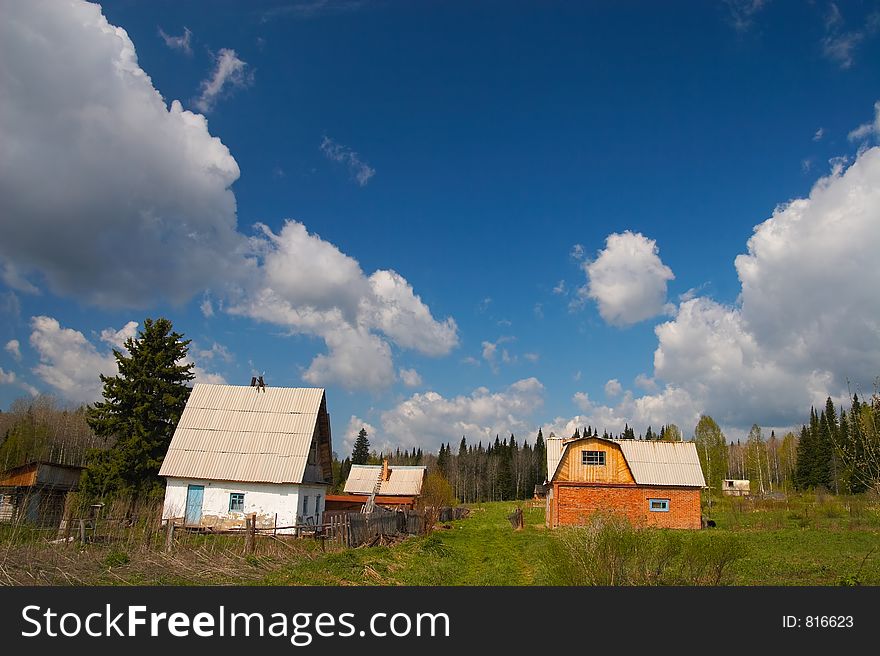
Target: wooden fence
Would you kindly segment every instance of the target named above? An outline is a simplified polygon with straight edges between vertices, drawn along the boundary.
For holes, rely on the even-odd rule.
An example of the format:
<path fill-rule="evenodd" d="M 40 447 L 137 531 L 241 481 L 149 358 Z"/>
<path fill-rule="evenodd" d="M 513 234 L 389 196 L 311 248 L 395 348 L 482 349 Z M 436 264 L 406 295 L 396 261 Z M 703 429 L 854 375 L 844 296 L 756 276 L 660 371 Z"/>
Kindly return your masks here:
<path fill-rule="evenodd" d="M 407 511 L 362 513 L 346 513 L 331 515 L 328 527 L 328 538 L 345 547 L 356 547 L 369 542 L 378 537 L 411 534 L 419 535 L 426 533 L 427 524 L 424 511 L 405 510 Z"/>

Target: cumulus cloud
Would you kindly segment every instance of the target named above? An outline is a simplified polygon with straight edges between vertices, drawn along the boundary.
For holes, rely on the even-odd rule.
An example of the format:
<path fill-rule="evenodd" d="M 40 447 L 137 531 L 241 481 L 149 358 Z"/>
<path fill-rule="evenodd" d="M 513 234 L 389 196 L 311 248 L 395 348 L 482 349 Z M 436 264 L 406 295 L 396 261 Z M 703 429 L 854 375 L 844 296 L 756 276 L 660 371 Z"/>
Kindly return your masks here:
<path fill-rule="evenodd" d="M 655 241 L 637 233 L 628 231 L 609 235 L 606 240 L 606 246 L 593 261 L 582 263 L 589 282 L 578 290 L 578 296 L 582 299 L 589 298 L 597 302 L 600 315 L 607 323 L 618 326 L 627 326 L 661 314 L 669 310 L 666 304 L 667 282 L 675 278 L 671 269 L 660 260 L 658 248 Z"/>
<path fill-rule="evenodd" d="M 458 344 L 457 325 L 452 317 L 438 322 L 404 278 L 393 271 L 380 270 L 367 277 L 355 259 L 343 253 L 334 245 L 309 232 L 299 222 L 287 221 L 278 234 L 263 226 L 258 248 L 261 264 L 253 273 L 249 289 L 227 307 L 229 312 L 288 327 L 292 332 L 319 336 L 327 343 L 328 353 L 317 356 L 304 374 L 304 379 L 313 384 L 336 383 L 350 389 L 380 389 L 393 383 L 395 377 L 389 341 L 401 347 L 432 356 L 446 355 Z"/>
<path fill-rule="evenodd" d="M 626 421 L 642 430 L 649 424 L 677 423 L 686 433 L 701 413 L 708 413 L 724 426 L 746 428 L 755 422 L 769 427 L 801 423 L 811 405 L 821 404 L 828 395 L 837 398 L 847 395 L 847 389 L 870 391 L 872 381 L 880 371 L 880 304 L 880 267 L 875 254 L 880 240 L 880 147 L 863 150 L 848 168 L 838 161 L 831 174 L 817 181 L 807 198 L 799 198 L 777 208 L 769 219 L 756 226 L 745 252 L 734 260 L 742 288 L 737 305 L 725 305 L 701 295 L 681 301 L 674 318 L 654 328 L 659 342 L 654 354 L 654 376 L 636 379 L 640 387 L 649 391 L 649 380 L 660 390 L 634 399 L 628 392 L 616 406 L 590 406 L 590 413 L 571 420 L 560 418 L 555 423 L 561 430 L 571 422 L 586 423 L 618 431 Z"/>
<path fill-rule="evenodd" d="M 178 50 L 188 55 L 192 55 L 191 42 L 192 31 L 185 27 L 182 35 L 178 36 L 168 35 L 161 27 L 157 30 L 160 36 L 166 45 L 168 47 L 173 50 Z"/>
<path fill-rule="evenodd" d="M 215 67 L 211 75 L 200 83 L 201 94 L 194 104 L 201 112 L 210 113 L 219 99 L 231 95 L 236 90 L 249 86 L 253 81 L 253 73 L 248 64 L 239 58 L 233 49 L 221 48 L 215 57 Z"/>
<path fill-rule="evenodd" d="M 112 352 L 101 352 L 79 331 L 62 327 L 56 319 L 46 316 L 35 316 L 31 321 L 30 344 L 38 354 L 40 362 L 33 370 L 36 375 L 62 397 L 70 401 L 81 403 L 89 403 L 97 400 L 101 397 L 102 385 L 99 378 L 100 373 L 111 377 L 119 372 Z"/>
<path fill-rule="evenodd" d="M 10 339 L 6 344 L 4 348 L 16 361 L 21 361 L 20 342 L 16 339 Z"/>
<path fill-rule="evenodd" d="M 448 398 L 434 391 L 417 394 L 381 414 L 382 434 L 393 443 L 406 448 L 420 446 L 426 450 L 439 448 L 440 443 L 457 442 L 464 434 L 469 443 L 488 442 L 500 434 L 503 438 L 512 433 L 519 437 L 530 436 L 537 428 L 531 417 L 543 404 L 544 387 L 535 377 L 517 381 L 501 391 L 493 392 L 482 386 L 470 394 Z"/>
<path fill-rule="evenodd" d="M 407 369 L 401 368 L 399 371 L 400 378 L 404 385 L 408 387 L 419 387 L 422 383 L 422 379 L 418 372 L 414 369 Z"/>
<path fill-rule="evenodd" d="M 576 392 L 572 398 L 573 401 L 578 407 L 582 412 L 590 412 L 593 408 L 593 404 L 586 392 Z"/>
<path fill-rule="evenodd" d="M 620 382 L 616 379 L 609 379 L 604 386 L 604 390 L 606 397 L 615 397 L 620 395 L 622 391 L 622 386 Z"/>
<path fill-rule="evenodd" d="M 111 348 L 127 353 L 123 342 L 129 337 L 136 337 L 138 323 L 130 320 L 120 329 L 109 328 L 101 331 L 99 339 L 107 346 L 100 349 L 80 331 L 62 326 L 57 319 L 47 316 L 36 316 L 31 319 L 30 344 L 39 355 L 39 364 L 33 369 L 34 373 L 56 393 L 66 400 L 78 403 L 91 403 L 101 398 L 102 388 L 99 375 L 114 376 L 118 374 L 118 366 Z M 222 375 L 210 372 L 196 365 L 193 370 L 196 377 L 193 382 L 226 383 Z M 187 355 L 183 363 L 194 363 L 191 357 Z"/>
<path fill-rule="evenodd" d="M 230 187 L 239 176 L 239 168 L 226 147 L 209 133 L 205 117 L 184 110 L 177 100 L 168 107 L 146 73 L 138 66 L 134 46 L 124 29 L 110 26 L 95 3 L 36 1 L 4 4 L 4 19 L 0 24 L 0 106 L 0 213 L 4 218 L 4 236 L 0 243 L 0 256 L 6 273 L 46 285 L 54 292 L 106 306 L 142 307 L 159 299 L 183 302 L 218 278 L 227 279 L 241 260 L 230 256 L 247 244 L 236 230 L 235 199 Z"/>
<path fill-rule="evenodd" d="M 321 140 L 320 149 L 327 158 L 333 161 L 346 164 L 348 166 L 352 176 L 359 186 L 363 187 L 367 185 L 370 179 L 375 175 L 376 171 L 361 159 L 357 152 L 348 147 L 338 143 L 326 136 Z"/>

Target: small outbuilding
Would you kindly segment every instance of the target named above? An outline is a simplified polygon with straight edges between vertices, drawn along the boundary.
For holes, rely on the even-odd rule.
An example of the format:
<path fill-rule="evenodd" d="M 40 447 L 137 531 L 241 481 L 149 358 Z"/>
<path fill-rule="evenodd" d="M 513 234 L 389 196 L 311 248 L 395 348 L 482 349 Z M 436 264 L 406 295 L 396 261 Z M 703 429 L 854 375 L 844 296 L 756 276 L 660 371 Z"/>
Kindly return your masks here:
<path fill-rule="evenodd" d="M 294 533 L 295 527 L 321 524 L 327 489 L 332 482 L 330 418 L 327 409 L 324 389 L 202 384 L 196 384 L 186 404 L 159 473 L 167 479 L 163 518 L 182 522 L 186 525 L 223 529 L 244 527 L 246 515 L 256 514 L 256 526 L 263 528 L 277 527 L 279 533 Z"/>
<path fill-rule="evenodd" d="M 750 481 L 747 479 L 724 479 L 722 482 L 722 494 L 726 496 L 750 496 Z"/>
<path fill-rule="evenodd" d="M 63 517 L 68 492 L 77 490 L 83 467 L 40 461 L 34 461 L 5 471 L 0 474 L 0 522 L 23 522 L 44 527 L 58 527 Z"/>
<path fill-rule="evenodd" d="M 695 445 L 690 442 L 675 442 L 607 439 L 593 436 L 568 440 L 548 439 L 547 444 L 548 477 L 546 503 L 546 522 L 548 527 L 584 524 L 598 511 L 624 515 L 633 525 L 672 528 L 699 529 L 701 525 L 700 490 L 706 486 Z"/>
<path fill-rule="evenodd" d="M 426 466 L 412 466 L 390 465 L 386 459 L 382 465 L 352 465 L 342 495 L 334 495 L 331 499 L 331 509 L 361 510 L 373 494 L 375 506 L 391 509 L 412 509 L 420 495 L 426 470 Z"/>

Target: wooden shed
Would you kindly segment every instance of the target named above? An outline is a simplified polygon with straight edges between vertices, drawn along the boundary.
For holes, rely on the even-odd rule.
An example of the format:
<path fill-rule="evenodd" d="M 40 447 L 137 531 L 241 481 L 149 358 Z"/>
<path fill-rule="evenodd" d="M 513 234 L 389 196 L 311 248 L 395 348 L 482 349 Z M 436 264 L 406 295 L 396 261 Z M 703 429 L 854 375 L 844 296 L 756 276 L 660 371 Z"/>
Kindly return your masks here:
<path fill-rule="evenodd" d="M 551 477 L 547 484 L 546 521 L 548 527 L 584 524 L 597 512 L 623 514 L 633 525 L 672 528 L 698 529 L 701 525 L 700 490 L 706 486 L 694 443 L 632 440 L 613 440 L 596 437 L 586 437 L 561 442 L 558 449 L 548 449 L 548 471 Z"/>
<path fill-rule="evenodd" d="M 68 493 L 77 489 L 83 467 L 40 461 L 35 461 L 5 471 L 0 474 L 0 522 L 22 522 L 47 527 L 60 525 Z"/>

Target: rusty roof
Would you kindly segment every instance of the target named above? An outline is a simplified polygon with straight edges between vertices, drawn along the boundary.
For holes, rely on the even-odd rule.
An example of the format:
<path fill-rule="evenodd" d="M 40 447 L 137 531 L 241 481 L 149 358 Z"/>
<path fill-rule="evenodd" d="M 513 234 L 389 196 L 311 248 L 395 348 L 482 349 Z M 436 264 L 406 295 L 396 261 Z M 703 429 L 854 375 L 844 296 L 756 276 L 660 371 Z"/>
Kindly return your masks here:
<path fill-rule="evenodd" d="M 306 472 L 306 466 L 324 396 L 324 388 L 259 387 L 206 384 L 195 384 L 174 434 L 160 471 L 161 476 L 249 482 L 301 483 Z"/>

